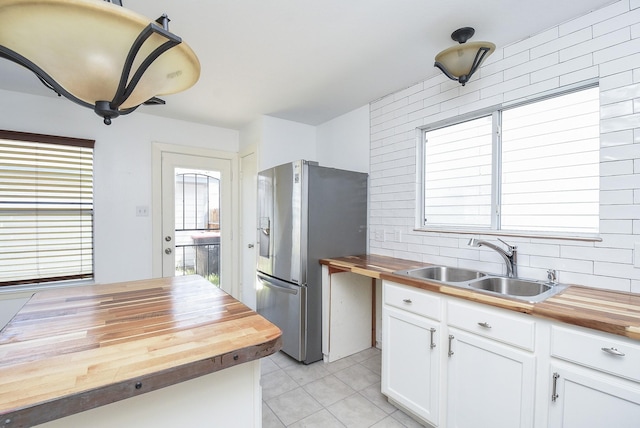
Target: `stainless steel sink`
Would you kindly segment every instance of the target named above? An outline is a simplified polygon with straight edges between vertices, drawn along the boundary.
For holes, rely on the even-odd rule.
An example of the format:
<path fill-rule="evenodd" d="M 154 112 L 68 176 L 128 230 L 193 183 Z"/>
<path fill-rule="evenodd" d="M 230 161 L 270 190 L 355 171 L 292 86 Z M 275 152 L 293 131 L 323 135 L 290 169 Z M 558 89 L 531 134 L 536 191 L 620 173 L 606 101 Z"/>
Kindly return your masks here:
<path fill-rule="evenodd" d="M 440 282 L 447 285 L 499 296 L 517 299 L 533 303 L 540 302 L 566 289 L 567 285 L 548 282 L 490 275 L 483 272 L 473 270 L 443 266 L 430 266 L 421 268 L 397 271 L 393 273 L 421 280 Z"/>
<path fill-rule="evenodd" d="M 485 273 L 477 271 L 444 266 L 431 266 L 427 267 L 393 272 L 397 274 L 417 278 L 437 281 L 442 282 L 464 282 L 479 278 L 486 277 Z"/>
<path fill-rule="evenodd" d="M 515 296 L 534 296 L 545 292 L 551 289 L 551 285 L 538 282 L 518 279 L 501 277 L 487 277 L 469 284 L 470 287 L 477 289 Z"/>
<path fill-rule="evenodd" d="M 539 281 L 521 279 L 504 277 L 495 277 L 491 276 L 467 283 L 469 287 L 480 291 L 484 291 L 528 301 L 533 303 L 542 301 L 551 296 L 566 288 L 564 284 L 546 283 Z"/>

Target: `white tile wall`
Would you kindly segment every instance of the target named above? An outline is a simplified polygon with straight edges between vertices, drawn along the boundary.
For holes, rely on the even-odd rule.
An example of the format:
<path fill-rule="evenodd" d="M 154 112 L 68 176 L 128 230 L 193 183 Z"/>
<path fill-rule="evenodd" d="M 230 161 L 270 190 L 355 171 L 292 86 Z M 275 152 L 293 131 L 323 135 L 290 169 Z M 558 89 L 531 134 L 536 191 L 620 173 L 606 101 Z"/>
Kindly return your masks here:
<path fill-rule="evenodd" d="M 543 280 L 549 267 L 558 270 L 560 281 L 594 287 L 640 293 L 640 267 L 634 266 L 634 249 L 640 242 L 640 0 L 622 0 L 513 44 L 498 49 L 465 87 L 439 75 L 371 103 L 370 253 L 427 262 L 466 267 L 499 273 L 505 273 L 504 263 L 496 253 L 485 248 L 471 248 L 466 245 L 471 234 L 414 231 L 416 206 L 416 128 L 463 114 L 528 97 L 566 85 L 598 78 L 601 94 L 601 118 L 600 241 L 511 237 L 503 238 L 519 247 L 519 275 Z M 496 236 L 479 236 L 495 242 Z"/>

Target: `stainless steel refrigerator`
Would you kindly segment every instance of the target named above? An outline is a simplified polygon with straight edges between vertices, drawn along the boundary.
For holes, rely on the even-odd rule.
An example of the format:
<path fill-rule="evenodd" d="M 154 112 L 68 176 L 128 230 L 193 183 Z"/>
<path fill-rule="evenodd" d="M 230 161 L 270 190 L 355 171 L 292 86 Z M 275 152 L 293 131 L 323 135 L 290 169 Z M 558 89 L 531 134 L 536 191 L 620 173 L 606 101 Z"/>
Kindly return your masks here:
<path fill-rule="evenodd" d="M 307 364 L 322 359 L 322 313 L 321 258 L 361 254 L 366 253 L 367 213 L 367 174 L 323 167 L 314 162 L 298 161 L 260 172 L 258 176 L 258 236 L 257 289 L 257 311 L 283 331 L 283 351 L 292 357 Z"/>

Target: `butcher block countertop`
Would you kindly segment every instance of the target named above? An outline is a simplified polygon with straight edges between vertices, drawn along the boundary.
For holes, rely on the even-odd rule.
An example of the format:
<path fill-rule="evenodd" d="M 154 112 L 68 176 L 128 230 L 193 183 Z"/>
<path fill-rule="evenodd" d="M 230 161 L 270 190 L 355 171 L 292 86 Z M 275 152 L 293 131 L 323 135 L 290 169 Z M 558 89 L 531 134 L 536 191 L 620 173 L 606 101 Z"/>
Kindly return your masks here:
<path fill-rule="evenodd" d="M 429 266 L 429 264 L 377 255 L 362 255 L 325 259 L 321 260 L 321 264 L 328 266 L 331 273 L 343 271 L 356 273 L 374 278 L 384 279 L 411 286 L 458 297 L 554 320 L 640 340 L 640 294 L 617 292 L 571 285 L 563 291 L 539 303 L 534 304 L 487 294 L 426 280 L 415 279 L 393 274 L 394 271 Z"/>
<path fill-rule="evenodd" d="M 0 427 L 31 426 L 144 393 L 273 354 L 281 348 L 281 330 L 247 307 L 201 277 L 193 275 L 177 277 L 49 290 L 37 292 L 0 333 Z"/>

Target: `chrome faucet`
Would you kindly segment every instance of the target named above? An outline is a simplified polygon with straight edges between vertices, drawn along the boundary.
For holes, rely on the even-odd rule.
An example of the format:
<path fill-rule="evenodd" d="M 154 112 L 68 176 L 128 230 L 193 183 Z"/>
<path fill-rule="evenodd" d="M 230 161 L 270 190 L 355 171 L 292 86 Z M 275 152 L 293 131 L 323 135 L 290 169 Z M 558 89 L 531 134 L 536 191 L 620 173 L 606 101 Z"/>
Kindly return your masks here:
<path fill-rule="evenodd" d="M 473 238 L 471 238 L 468 243 L 469 246 L 475 247 L 486 246 L 492 249 L 497 252 L 504 259 L 506 266 L 507 276 L 513 278 L 517 277 L 517 246 L 512 246 L 499 238 L 497 239 L 508 247 L 506 251 L 502 248 L 490 242 Z"/>

